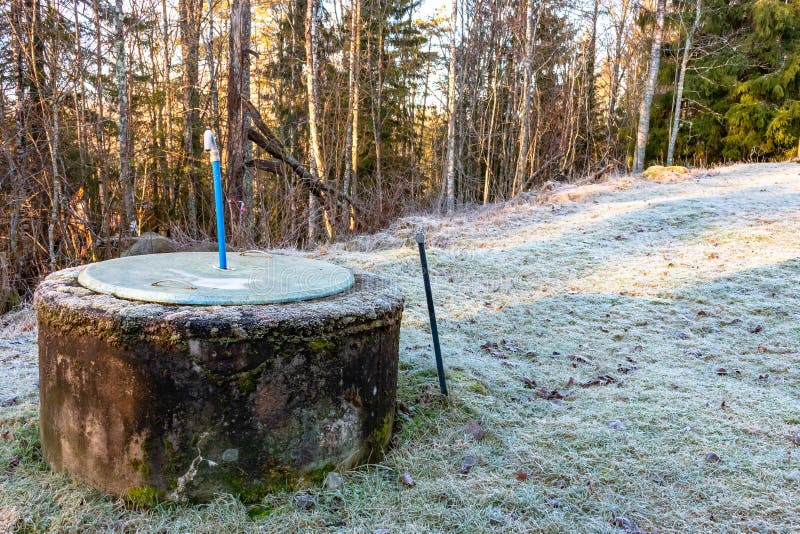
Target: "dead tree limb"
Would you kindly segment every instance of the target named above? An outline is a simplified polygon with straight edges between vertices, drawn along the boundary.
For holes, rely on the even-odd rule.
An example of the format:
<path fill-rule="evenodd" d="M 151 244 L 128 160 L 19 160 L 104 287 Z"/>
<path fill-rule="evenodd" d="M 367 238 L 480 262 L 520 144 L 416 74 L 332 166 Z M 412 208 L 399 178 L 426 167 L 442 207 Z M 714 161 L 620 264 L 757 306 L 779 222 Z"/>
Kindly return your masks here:
<path fill-rule="evenodd" d="M 317 196 L 324 199 L 328 196 L 340 206 L 346 208 L 348 203 L 353 206 L 356 212 L 363 213 L 360 207 L 350 196 L 323 182 L 313 174 L 301 163 L 290 155 L 281 142 L 273 133 L 263 120 L 260 113 L 249 100 L 242 98 L 242 105 L 253 121 L 253 125 L 248 129 L 247 134 L 248 139 L 263 149 L 271 156 L 289 167 L 300 179 L 305 187 Z M 257 168 L 273 172 L 276 163 L 269 160 L 253 160 L 247 163 Z"/>

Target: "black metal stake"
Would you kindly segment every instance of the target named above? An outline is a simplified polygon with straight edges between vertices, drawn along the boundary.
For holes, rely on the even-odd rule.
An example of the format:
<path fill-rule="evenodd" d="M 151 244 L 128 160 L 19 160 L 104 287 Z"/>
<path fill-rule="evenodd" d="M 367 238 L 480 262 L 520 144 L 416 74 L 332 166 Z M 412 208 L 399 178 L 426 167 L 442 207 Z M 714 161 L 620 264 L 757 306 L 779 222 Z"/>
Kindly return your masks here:
<path fill-rule="evenodd" d="M 439 341 L 438 331 L 430 282 L 424 243 L 424 235 L 421 231 L 416 234 L 416 240 L 418 244 L 423 277 L 430 320 L 433 345 L 436 361 L 437 371 L 441 393 L 446 396 L 448 395 L 447 385 L 445 379 L 444 370 Z"/>

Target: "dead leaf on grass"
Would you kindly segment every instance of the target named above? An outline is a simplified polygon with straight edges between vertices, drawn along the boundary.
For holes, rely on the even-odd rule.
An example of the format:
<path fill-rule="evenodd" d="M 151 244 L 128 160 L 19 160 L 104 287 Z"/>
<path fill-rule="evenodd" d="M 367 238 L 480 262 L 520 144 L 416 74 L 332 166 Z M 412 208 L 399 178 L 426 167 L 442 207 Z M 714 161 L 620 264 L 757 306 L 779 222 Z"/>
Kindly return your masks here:
<path fill-rule="evenodd" d="M 535 379 L 528 378 L 523 376 L 521 379 L 527 388 L 533 388 L 537 386 L 537 383 Z"/>
<path fill-rule="evenodd" d="M 590 360 L 582 356 L 576 355 L 571 355 L 567 357 L 569 358 L 568 359 L 574 362 L 588 365 L 592 366 L 596 365 Z"/>
<path fill-rule="evenodd" d="M 720 459 L 719 455 L 713 452 L 708 452 L 705 456 L 705 462 L 708 463 L 716 463 L 720 461 Z"/>
<path fill-rule="evenodd" d="M 603 386 L 618 382 L 618 379 L 617 379 L 611 375 L 600 375 L 586 382 L 579 384 L 583 387 L 599 386 Z"/>
<path fill-rule="evenodd" d="M 756 325 L 750 329 L 750 333 L 753 334 L 759 333 L 759 332 L 763 331 L 763 325 Z"/>
<path fill-rule="evenodd" d="M 541 398 L 548 400 L 562 400 L 566 397 L 562 393 L 557 390 L 551 390 L 544 386 L 536 391 L 536 395 Z"/>
<path fill-rule="evenodd" d="M 480 424 L 475 420 L 469 420 L 466 424 L 464 428 L 464 432 L 469 435 L 473 437 L 475 440 L 480 441 L 484 438 L 485 434 L 484 430 Z"/>
<path fill-rule="evenodd" d="M 516 472 L 516 476 L 518 480 L 525 481 L 529 479 L 532 475 L 532 471 L 530 469 L 526 468 L 519 468 Z"/>

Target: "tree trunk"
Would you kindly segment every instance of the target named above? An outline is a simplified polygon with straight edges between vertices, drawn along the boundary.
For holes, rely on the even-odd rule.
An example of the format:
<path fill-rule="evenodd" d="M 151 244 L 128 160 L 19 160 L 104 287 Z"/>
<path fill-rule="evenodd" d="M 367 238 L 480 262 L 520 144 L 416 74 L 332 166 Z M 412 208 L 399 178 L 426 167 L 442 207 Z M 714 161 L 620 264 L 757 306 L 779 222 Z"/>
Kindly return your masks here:
<path fill-rule="evenodd" d="M 130 164 L 129 108 L 127 78 L 127 68 L 123 6 L 123 0 L 116 0 L 115 9 L 115 34 L 114 38 L 116 62 L 115 69 L 115 75 L 118 94 L 118 118 L 119 130 L 118 134 L 119 152 L 119 177 L 123 190 L 123 235 L 137 234 L 137 227 L 134 200 L 134 190 L 131 173 Z"/>
<path fill-rule="evenodd" d="M 97 118 L 95 124 L 95 131 L 97 158 L 97 176 L 101 217 L 101 226 L 100 231 L 105 247 L 104 257 L 110 257 L 110 244 L 111 224 L 109 185 L 105 167 L 106 158 L 105 151 L 104 128 L 105 123 L 102 78 L 103 57 L 102 48 L 102 30 L 99 4 L 98 0 L 93 0 L 92 4 L 94 15 L 95 36 L 96 47 L 95 51 L 96 61 L 95 86 L 97 113 Z"/>
<path fill-rule="evenodd" d="M 643 93 L 639 111 L 636 148 L 633 171 L 637 173 L 643 172 L 650 122 L 650 111 L 655 89 L 659 66 L 667 0 L 657 0 L 655 26 L 653 30 L 653 39 L 650 54 L 650 63 L 643 89 Z"/>
<path fill-rule="evenodd" d="M 527 6 L 525 52 L 521 108 L 520 117 L 519 144 L 519 153 L 513 181 L 511 195 L 515 196 L 525 186 L 525 173 L 527 168 L 530 137 L 530 125 L 531 119 L 530 115 L 533 78 L 533 55 L 535 32 L 538 17 L 534 17 L 533 0 L 527 0 Z"/>
<path fill-rule="evenodd" d="M 345 154 L 349 159 L 345 169 L 345 174 L 343 182 L 343 191 L 346 195 L 350 195 L 357 176 L 358 152 L 359 87 L 360 51 L 361 0 L 351 0 L 351 7 L 350 11 L 351 21 L 350 38 L 349 77 L 348 84 L 349 88 L 348 109 L 349 113 L 346 136 Z M 348 219 L 347 228 L 353 232 L 355 220 L 352 211 L 349 206 L 345 215 Z"/>
<path fill-rule="evenodd" d="M 199 176 L 199 161 L 202 149 L 200 145 L 199 102 L 198 79 L 200 19 L 202 8 L 202 0 L 179 0 L 179 22 L 182 62 L 182 93 L 183 121 L 182 136 L 183 142 L 182 167 L 187 180 L 187 212 L 189 236 L 197 238 L 197 192 Z"/>
<path fill-rule="evenodd" d="M 244 82 L 250 77 L 245 75 L 245 70 L 249 68 L 249 62 L 247 57 L 249 42 L 245 40 L 245 32 L 250 23 L 244 20 L 250 18 L 250 5 L 249 0 L 232 0 L 230 22 L 227 103 L 227 109 L 228 131 L 226 152 L 227 156 L 228 194 L 230 200 L 236 202 L 243 200 L 243 186 L 246 134 L 246 119 L 243 112 L 242 101 L 244 94 Z"/>
<path fill-rule="evenodd" d="M 456 31 L 458 0 L 451 0 L 450 37 L 449 52 L 450 54 L 448 76 L 447 108 L 448 114 L 447 146 L 446 163 L 444 181 L 444 190 L 445 206 L 447 213 L 452 213 L 455 206 L 455 131 L 456 106 L 455 102 L 456 94 L 456 54 L 457 50 Z"/>
<path fill-rule="evenodd" d="M 699 27 L 701 19 L 702 4 L 702 0 L 696 0 L 696 7 L 694 23 L 687 33 L 676 92 L 675 107 L 666 160 L 667 166 L 672 166 L 674 158 L 674 150 L 680 124 L 680 120 L 684 86 L 686 72 L 690 56 L 693 37 L 694 33 Z"/>
<path fill-rule="evenodd" d="M 308 0 L 305 27 L 306 67 L 306 78 L 307 100 L 309 120 L 309 136 L 310 152 L 309 156 L 311 173 L 319 177 L 321 181 L 325 182 L 327 176 L 319 140 L 317 111 L 319 107 L 318 102 L 318 76 L 316 50 L 316 22 L 318 0 Z M 319 207 L 316 197 L 309 195 L 309 221 L 308 236 L 310 242 L 316 241 L 318 233 Z M 334 235 L 326 207 L 322 208 L 326 238 L 330 241 Z"/>
<path fill-rule="evenodd" d="M 211 104 L 211 120 L 215 134 L 218 138 L 220 133 L 219 112 L 219 94 L 213 44 L 214 36 L 214 22 L 213 5 L 212 0 L 208 0 L 208 14 L 209 36 L 206 49 L 206 60 L 208 65 L 210 81 L 209 88 Z"/>

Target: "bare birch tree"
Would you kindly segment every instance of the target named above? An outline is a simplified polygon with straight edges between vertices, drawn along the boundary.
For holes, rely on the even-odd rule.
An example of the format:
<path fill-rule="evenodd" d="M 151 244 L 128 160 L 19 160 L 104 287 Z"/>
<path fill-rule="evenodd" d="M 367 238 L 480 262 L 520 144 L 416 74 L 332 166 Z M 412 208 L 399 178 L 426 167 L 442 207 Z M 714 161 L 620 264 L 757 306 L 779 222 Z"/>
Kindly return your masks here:
<path fill-rule="evenodd" d="M 643 172 L 650 122 L 650 110 L 653 99 L 660 60 L 662 39 L 664 30 L 664 23 L 667 0 L 656 0 L 655 24 L 653 30 L 653 39 L 651 47 L 649 67 L 644 83 L 639 113 L 639 117 L 633 172 Z"/>
<path fill-rule="evenodd" d="M 456 56 L 457 52 L 456 29 L 458 10 L 458 0 L 451 0 L 450 35 L 448 81 L 447 106 L 448 119 L 446 164 L 443 185 L 446 211 L 451 214 L 455 206 L 455 142 L 456 96 Z"/>
<path fill-rule="evenodd" d="M 675 144 L 680 126 L 680 121 L 684 87 L 686 74 L 690 57 L 693 38 L 694 34 L 700 26 L 702 10 L 702 0 L 696 0 L 695 11 L 695 18 L 693 24 L 687 31 L 682 58 L 679 77 L 676 90 L 674 114 L 670 132 L 666 162 L 668 167 L 673 165 Z"/>
<path fill-rule="evenodd" d="M 309 124 L 309 136 L 310 152 L 309 156 L 311 173 L 325 183 L 327 174 L 320 146 L 320 139 L 318 119 L 318 87 L 319 83 L 317 65 L 318 63 L 316 45 L 318 0 L 308 0 L 305 26 L 306 66 L 306 83 Z M 309 241 L 315 241 L 318 233 L 320 207 L 316 198 L 313 194 L 309 194 Z M 333 230 L 326 208 L 322 207 L 322 212 L 326 238 L 330 240 L 333 236 Z"/>

